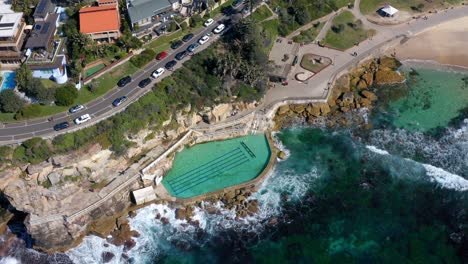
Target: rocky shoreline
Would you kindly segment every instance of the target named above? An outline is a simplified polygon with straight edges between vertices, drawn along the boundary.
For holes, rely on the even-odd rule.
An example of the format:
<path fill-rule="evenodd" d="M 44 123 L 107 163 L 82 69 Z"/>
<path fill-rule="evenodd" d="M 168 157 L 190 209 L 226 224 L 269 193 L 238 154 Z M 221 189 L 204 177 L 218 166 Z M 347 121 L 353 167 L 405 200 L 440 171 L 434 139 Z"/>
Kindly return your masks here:
<path fill-rule="evenodd" d="M 174 129 L 167 129 L 163 132 L 144 131 L 130 138 L 137 144 L 125 157 L 114 157 L 111 151 L 104 149 L 98 144 L 77 152 L 51 158 L 47 162 L 6 169 L 0 172 L 1 189 L 13 207 L 21 211 L 31 214 L 42 215 L 53 214 L 57 208 L 69 207 L 71 211 L 79 203 L 89 203 L 93 198 L 101 195 L 102 190 L 111 185 L 114 180 L 108 175 L 121 175 L 127 172 L 133 162 L 147 158 L 149 148 L 165 150 L 171 141 L 186 131 L 191 124 L 204 120 L 210 122 L 220 122 L 236 112 L 255 107 L 255 104 L 245 105 L 224 104 L 211 109 L 206 109 L 201 113 L 188 114 L 191 110 L 185 109 L 186 113 L 177 114 L 173 121 L 169 120 L 165 125 L 170 127 L 174 121 L 179 125 Z M 327 103 L 316 103 L 301 105 L 286 105 L 279 108 L 273 121 L 277 130 L 299 120 L 305 124 L 319 124 L 327 126 L 345 126 L 354 123 L 352 111 L 362 108 L 370 109 L 378 97 L 368 89 L 374 85 L 401 83 L 405 80 L 404 76 L 398 73 L 399 62 L 392 58 L 386 57 L 365 62 L 357 69 L 339 78 L 331 92 Z M 132 216 L 135 210 L 140 208 L 133 205 L 129 196 L 130 190 L 143 187 L 142 181 L 137 181 L 87 216 L 82 217 L 73 223 L 57 222 L 34 226 L 28 226 L 28 232 L 36 242 L 35 247 L 46 252 L 64 251 L 78 244 L 85 235 L 92 233 L 108 239 L 108 242 L 117 245 L 123 245 L 128 250 L 135 246 L 134 238 L 140 235 L 130 229 L 127 218 Z M 213 206 L 202 206 L 209 213 L 217 213 L 215 203 L 222 202 L 225 208 L 236 211 L 237 218 L 243 218 L 255 214 L 258 210 L 258 202 L 254 199 L 249 198 L 255 190 L 246 187 L 210 197 L 206 200 Z M 177 219 L 185 219 L 190 224 L 197 225 L 196 220 L 192 219 L 194 206 L 202 208 L 201 201 L 186 205 L 174 204 Z M 279 152 L 277 157 L 285 159 L 286 154 Z M 113 257 L 105 255 L 102 259 L 111 259 Z"/>

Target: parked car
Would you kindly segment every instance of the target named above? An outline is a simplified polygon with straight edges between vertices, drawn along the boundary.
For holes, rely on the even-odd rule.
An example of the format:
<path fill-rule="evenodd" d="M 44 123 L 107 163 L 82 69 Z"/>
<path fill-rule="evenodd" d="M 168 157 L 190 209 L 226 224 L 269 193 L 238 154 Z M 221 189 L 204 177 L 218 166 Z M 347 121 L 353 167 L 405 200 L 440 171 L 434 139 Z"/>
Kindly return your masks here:
<path fill-rule="evenodd" d="M 222 13 L 226 16 L 230 16 L 235 14 L 236 13 L 238 12 L 231 6 L 229 6 L 224 8 L 223 7 Z"/>
<path fill-rule="evenodd" d="M 241 14 L 248 14 L 250 11 L 250 7 L 248 5 L 244 6 L 244 7 L 241 12 L 243 13 Z"/>
<path fill-rule="evenodd" d="M 194 43 L 190 45 L 189 45 L 187 49 L 188 52 L 194 52 L 200 45 L 198 43 Z"/>
<path fill-rule="evenodd" d="M 157 78 L 161 76 L 164 72 L 165 71 L 164 68 L 159 68 L 153 72 L 152 75 L 154 78 Z"/>
<path fill-rule="evenodd" d="M 168 55 L 168 53 L 164 51 L 160 53 L 156 56 L 156 57 L 157 60 L 161 60 L 165 59 Z"/>
<path fill-rule="evenodd" d="M 191 40 L 194 36 L 194 34 L 190 33 L 186 35 L 181 39 L 185 42 L 187 42 Z"/>
<path fill-rule="evenodd" d="M 202 45 L 206 43 L 211 38 L 207 35 L 205 35 L 199 39 L 198 42 L 201 46 Z"/>
<path fill-rule="evenodd" d="M 129 99 L 125 96 L 121 96 L 123 97 L 120 97 L 114 100 L 112 104 L 115 108 L 116 107 L 120 105 Z"/>
<path fill-rule="evenodd" d="M 213 31 L 215 34 L 219 34 L 225 29 L 225 25 L 223 24 L 221 24 L 217 26 Z"/>
<path fill-rule="evenodd" d="M 207 27 L 214 23 L 214 20 L 211 18 L 207 19 L 204 23 L 204 26 Z"/>
<path fill-rule="evenodd" d="M 78 125 L 86 122 L 90 120 L 91 118 L 92 117 L 88 114 L 85 114 L 81 116 L 75 119 L 74 118 L 74 123 Z"/>
<path fill-rule="evenodd" d="M 85 108 L 84 107 L 83 105 L 76 105 L 74 106 L 69 109 L 69 113 L 75 113 Z"/>
<path fill-rule="evenodd" d="M 237 0 L 232 3 L 232 7 L 235 8 L 239 7 L 243 2 L 243 0 Z"/>
<path fill-rule="evenodd" d="M 177 53 L 175 57 L 177 60 L 181 60 L 187 56 L 188 52 L 184 50 L 184 51 Z"/>
<path fill-rule="evenodd" d="M 177 40 L 173 42 L 172 41 L 171 47 L 172 49 L 176 49 L 183 45 L 183 42 L 181 40 Z"/>
<path fill-rule="evenodd" d="M 71 125 L 66 121 L 64 122 L 59 123 L 55 125 L 54 125 L 53 129 L 56 131 L 62 130 L 67 128 Z"/>
<path fill-rule="evenodd" d="M 178 63 L 176 62 L 178 61 L 172 60 L 170 61 L 165 64 L 165 68 L 167 69 L 171 69 Z"/>
<path fill-rule="evenodd" d="M 125 76 L 127 77 L 124 77 L 118 81 L 118 85 L 119 87 L 123 87 L 132 81 L 132 78 L 129 76 Z"/>
<path fill-rule="evenodd" d="M 138 86 L 141 88 L 143 88 L 150 84 L 151 83 L 151 79 L 150 78 L 147 78 L 143 79 L 143 80 L 139 82 Z"/>

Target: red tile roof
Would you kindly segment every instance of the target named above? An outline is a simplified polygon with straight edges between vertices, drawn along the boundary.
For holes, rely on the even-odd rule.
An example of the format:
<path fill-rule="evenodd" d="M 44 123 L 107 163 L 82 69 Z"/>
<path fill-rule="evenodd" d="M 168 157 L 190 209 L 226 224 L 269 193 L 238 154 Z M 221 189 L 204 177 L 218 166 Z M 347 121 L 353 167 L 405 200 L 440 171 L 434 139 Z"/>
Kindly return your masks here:
<path fill-rule="evenodd" d="M 106 5 L 104 6 L 97 6 L 87 7 L 81 8 L 79 12 L 80 28 L 80 32 L 85 34 L 101 32 L 110 31 L 115 31 L 120 29 L 120 20 L 118 10 L 116 5 Z"/>

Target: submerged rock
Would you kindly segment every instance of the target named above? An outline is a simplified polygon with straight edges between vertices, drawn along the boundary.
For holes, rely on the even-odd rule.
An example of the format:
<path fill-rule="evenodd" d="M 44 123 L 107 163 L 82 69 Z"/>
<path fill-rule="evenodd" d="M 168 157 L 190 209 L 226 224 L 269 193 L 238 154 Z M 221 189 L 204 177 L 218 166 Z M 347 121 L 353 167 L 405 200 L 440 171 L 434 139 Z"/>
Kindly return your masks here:
<path fill-rule="evenodd" d="M 115 256 L 112 252 L 108 252 L 106 251 L 101 254 L 101 255 L 103 263 L 107 263 L 111 261 Z"/>

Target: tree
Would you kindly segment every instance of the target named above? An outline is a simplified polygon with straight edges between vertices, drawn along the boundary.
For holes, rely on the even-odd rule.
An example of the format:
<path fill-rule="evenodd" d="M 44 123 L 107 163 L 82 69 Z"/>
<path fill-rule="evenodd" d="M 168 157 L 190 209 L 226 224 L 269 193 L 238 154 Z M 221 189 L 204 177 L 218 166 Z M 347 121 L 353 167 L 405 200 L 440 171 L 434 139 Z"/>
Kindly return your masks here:
<path fill-rule="evenodd" d="M 299 8 L 301 9 L 297 9 L 295 18 L 298 23 L 298 24 L 303 25 L 307 24 L 311 19 L 311 17 L 309 13 L 306 8 Z"/>
<path fill-rule="evenodd" d="M 24 105 L 24 101 L 12 90 L 6 90 L 0 93 L 0 110 L 4 112 L 11 113 L 15 113 L 20 110 L 23 106 Z"/>
<path fill-rule="evenodd" d="M 67 84 L 65 85 L 60 87 L 56 90 L 55 95 L 55 101 L 56 105 L 63 106 L 67 106 L 72 105 L 74 101 L 77 97 L 78 96 L 78 92 L 76 88 L 71 84 Z"/>
<path fill-rule="evenodd" d="M 25 92 L 24 90 L 26 90 L 30 81 L 32 80 L 32 72 L 24 63 L 18 70 L 16 73 L 16 82 L 20 91 Z"/>

